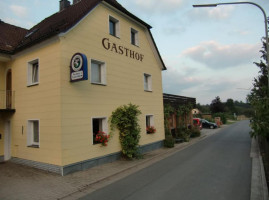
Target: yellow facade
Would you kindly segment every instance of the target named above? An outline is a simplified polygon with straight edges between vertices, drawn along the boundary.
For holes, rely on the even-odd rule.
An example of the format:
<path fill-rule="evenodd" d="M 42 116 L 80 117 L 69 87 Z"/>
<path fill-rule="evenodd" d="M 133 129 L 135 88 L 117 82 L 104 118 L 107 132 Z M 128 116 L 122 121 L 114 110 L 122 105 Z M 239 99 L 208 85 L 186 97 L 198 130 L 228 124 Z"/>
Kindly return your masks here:
<path fill-rule="evenodd" d="M 12 61 L 6 63 L 7 68 L 11 68 L 12 72 L 12 88 L 15 92 L 15 106 L 16 112 L 10 117 L 4 120 L 11 120 L 11 135 L 12 139 L 11 150 L 12 157 L 20 158 L 58 165 L 62 165 L 61 154 L 61 121 L 60 88 L 60 71 L 59 67 L 60 63 L 60 43 L 55 41 L 54 43 L 41 45 L 39 48 L 33 48 L 32 50 L 23 52 L 18 55 L 15 55 Z M 27 147 L 27 121 L 32 119 L 36 119 L 40 120 L 40 148 L 31 148 Z M 39 58 L 40 66 L 40 77 L 39 85 L 28 87 L 27 84 L 27 63 L 32 60 Z"/>
<path fill-rule="evenodd" d="M 112 137 L 107 146 L 93 145 L 92 126 L 92 118 L 104 117 L 108 119 L 117 107 L 131 103 L 138 105 L 142 113 L 139 117 L 141 129 L 140 145 L 145 145 L 164 140 L 163 106 L 162 93 L 162 77 L 161 72 L 163 67 L 157 57 L 147 28 L 106 5 L 102 2 L 77 24 L 65 33 L 21 52 L 12 57 L 11 61 L 0 64 L 0 90 L 4 90 L 5 72 L 7 68 L 12 68 L 12 88 L 15 92 L 15 106 L 16 112 L 8 119 L 0 120 L 0 133 L 4 132 L 4 120 L 10 120 L 12 141 L 11 146 L 11 156 L 17 158 L 60 166 L 64 166 L 118 152 L 121 150 L 117 133 Z M 70 82 L 70 61 L 73 55 L 78 52 L 85 54 L 88 60 L 88 80 L 76 82 Z M 91 84 L 91 59 L 104 62 L 106 69 L 106 85 Z M 40 132 L 40 148 L 27 147 L 27 132 L 28 120 L 39 120 Z M 35 59 L 39 59 L 39 84 L 27 87 L 27 63 Z M 143 60 L 135 59 L 129 56 L 115 52 L 117 50 L 105 49 L 102 42 L 105 37 L 113 45 L 122 46 L 143 55 Z M 118 19 L 120 24 L 120 33 L 119 38 L 109 34 L 109 15 Z M 154 125 L 158 131 L 154 134 L 146 134 L 146 115 L 154 115 Z M 144 73 L 152 75 L 152 92 L 144 91 Z M 139 46 L 130 44 L 130 28 L 137 30 L 139 35 Z M 0 156 L 4 154 L 4 142 L 3 135 L 0 141 Z"/>

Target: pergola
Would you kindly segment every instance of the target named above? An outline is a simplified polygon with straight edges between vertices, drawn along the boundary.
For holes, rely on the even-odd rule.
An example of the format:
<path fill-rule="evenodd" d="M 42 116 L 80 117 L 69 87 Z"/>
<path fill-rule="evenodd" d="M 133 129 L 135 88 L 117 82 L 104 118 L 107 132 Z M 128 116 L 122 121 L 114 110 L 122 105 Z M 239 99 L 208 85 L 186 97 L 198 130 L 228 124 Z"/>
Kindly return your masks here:
<path fill-rule="evenodd" d="M 164 104 L 168 104 L 172 106 L 173 107 L 178 107 L 180 105 L 186 105 L 191 104 L 194 108 L 196 104 L 196 98 L 182 96 L 169 94 L 165 93 L 163 93 L 163 102 Z"/>

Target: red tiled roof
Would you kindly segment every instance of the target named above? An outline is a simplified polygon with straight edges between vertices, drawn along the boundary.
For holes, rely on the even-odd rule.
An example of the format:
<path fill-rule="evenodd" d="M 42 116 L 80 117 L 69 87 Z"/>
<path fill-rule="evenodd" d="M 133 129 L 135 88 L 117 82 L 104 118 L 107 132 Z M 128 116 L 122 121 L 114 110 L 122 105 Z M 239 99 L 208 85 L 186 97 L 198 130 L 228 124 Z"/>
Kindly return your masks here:
<path fill-rule="evenodd" d="M 9 54 L 13 54 L 33 45 L 37 44 L 56 35 L 67 31 L 75 25 L 85 16 L 100 3 L 104 1 L 140 23 L 147 27 L 150 33 L 151 26 L 146 23 L 128 11 L 115 0 L 82 0 L 77 3 L 68 7 L 61 11 L 56 13 L 45 19 L 38 24 L 33 27 L 28 31 L 24 29 L 11 25 L 1 22 L 0 27 L 0 52 L 4 52 Z M 151 36 L 158 53 L 165 69 L 166 69 L 153 38 L 152 36 Z"/>
<path fill-rule="evenodd" d="M 55 35 L 60 33 L 65 32 L 75 25 L 75 24 L 91 11 L 96 6 L 103 1 L 103 0 L 82 0 L 77 3 L 61 11 L 56 13 L 40 22 L 40 23 L 31 28 L 28 33 L 28 37 L 25 37 L 17 47 L 16 51 L 19 51 L 29 46 L 31 46 Z M 115 0 L 104 0 L 106 2 L 116 8 L 133 18 L 145 25 L 149 28 L 151 28 L 150 26 L 129 12 L 124 8 Z"/>
<path fill-rule="evenodd" d="M 24 37 L 28 30 L 23 28 L 18 27 L 13 25 L 8 24 L 0 20 L 0 52 L 4 53 L 8 53 L 8 54 L 13 52 L 23 37 Z"/>

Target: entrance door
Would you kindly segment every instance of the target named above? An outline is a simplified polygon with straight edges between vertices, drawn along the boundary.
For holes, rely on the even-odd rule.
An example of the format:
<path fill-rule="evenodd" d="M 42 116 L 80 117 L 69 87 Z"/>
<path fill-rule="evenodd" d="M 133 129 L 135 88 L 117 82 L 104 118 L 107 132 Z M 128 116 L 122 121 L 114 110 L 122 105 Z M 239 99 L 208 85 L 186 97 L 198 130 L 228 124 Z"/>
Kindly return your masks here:
<path fill-rule="evenodd" d="M 5 123 L 5 127 L 4 134 L 5 134 L 4 139 L 4 160 L 9 160 L 11 157 L 11 138 L 10 125 L 10 121 L 8 121 Z"/>
<path fill-rule="evenodd" d="M 6 76 L 6 107 L 7 109 L 11 109 L 12 107 L 12 74 L 11 69 L 9 69 Z"/>

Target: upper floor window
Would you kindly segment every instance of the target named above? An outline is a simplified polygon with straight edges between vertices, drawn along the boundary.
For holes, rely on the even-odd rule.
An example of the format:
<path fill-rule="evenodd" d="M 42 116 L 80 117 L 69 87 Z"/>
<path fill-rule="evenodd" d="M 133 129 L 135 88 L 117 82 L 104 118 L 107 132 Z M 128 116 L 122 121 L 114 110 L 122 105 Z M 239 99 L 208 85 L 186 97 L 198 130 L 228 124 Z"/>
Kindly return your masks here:
<path fill-rule="evenodd" d="M 100 84 L 106 84 L 106 72 L 105 63 L 103 62 L 98 61 L 94 60 L 91 60 L 91 83 Z"/>
<path fill-rule="evenodd" d="M 119 20 L 118 20 L 111 16 L 109 16 L 109 31 L 110 35 L 112 35 L 116 37 L 119 37 L 120 33 L 119 35 Z"/>
<path fill-rule="evenodd" d="M 131 28 L 131 44 L 138 46 L 139 45 L 138 40 L 138 31 L 134 30 L 136 29 Z"/>
<path fill-rule="evenodd" d="M 28 63 L 28 78 L 27 82 L 28 86 L 33 85 L 35 85 L 39 83 L 39 60 L 37 59 L 29 62 Z"/>
<path fill-rule="evenodd" d="M 144 74 L 144 90 L 147 91 L 152 91 L 152 79 L 151 75 L 147 74 Z"/>

